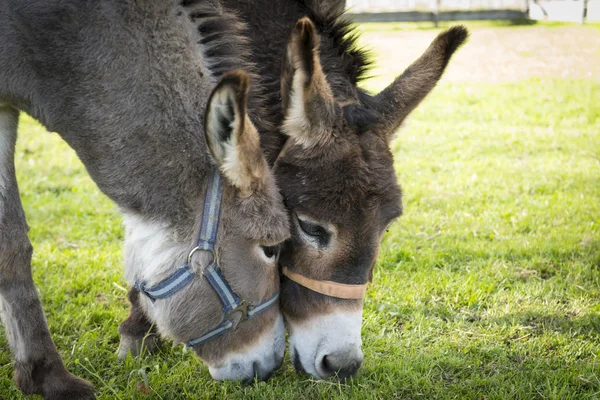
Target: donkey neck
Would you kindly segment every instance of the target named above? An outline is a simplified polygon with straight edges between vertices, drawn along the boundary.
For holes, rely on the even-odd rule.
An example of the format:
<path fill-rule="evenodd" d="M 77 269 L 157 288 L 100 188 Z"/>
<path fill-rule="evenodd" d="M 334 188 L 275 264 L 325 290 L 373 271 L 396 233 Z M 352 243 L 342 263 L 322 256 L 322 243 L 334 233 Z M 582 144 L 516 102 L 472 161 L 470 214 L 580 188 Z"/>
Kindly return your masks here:
<path fill-rule="evenodd" d="M 51 130 L 58 132 L 77 153 L 99 188 L 123 209 L 189 229 L 197 218 L 208 173 L 212 169 L 203 134 L 203 114 L 209 94 L 216 81 L 209 67 L 196 50 L 197 37 L 194 28 L 182 11 L 169 2 L 159 1 L 140 2 L 111 0 L 89 3 L 84 14 L 77 2 L 45 2 L 43 6 L 24 9 L 11 30 L 11 44 L 22 48 L 23 59 L 18 64 L 22 71 L 15 75 L 20 83 L 9 97 L 15 100 L 15 105 L 37 118 Z M 52 33 L 42 27 L 52 27 Z"/>

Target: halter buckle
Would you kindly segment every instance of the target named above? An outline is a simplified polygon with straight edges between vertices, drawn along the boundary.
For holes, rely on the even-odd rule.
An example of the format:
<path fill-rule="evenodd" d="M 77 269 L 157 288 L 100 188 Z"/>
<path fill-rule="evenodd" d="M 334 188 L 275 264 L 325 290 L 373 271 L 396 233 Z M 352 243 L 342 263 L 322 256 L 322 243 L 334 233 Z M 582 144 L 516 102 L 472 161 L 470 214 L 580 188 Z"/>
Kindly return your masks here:
<path fill-rule="evenodd" d="M 237 313 L 235 312 L 240 312 L 242 316 L 239 321 L 238 323 L 240 323 L 248 320 L 248 308 L 249 306 L 246 300 L 241 300 L 238 306 L 235 308 L 229 311 L 226 315 L 226 319 L 231 319 L 232 314 Z"/>

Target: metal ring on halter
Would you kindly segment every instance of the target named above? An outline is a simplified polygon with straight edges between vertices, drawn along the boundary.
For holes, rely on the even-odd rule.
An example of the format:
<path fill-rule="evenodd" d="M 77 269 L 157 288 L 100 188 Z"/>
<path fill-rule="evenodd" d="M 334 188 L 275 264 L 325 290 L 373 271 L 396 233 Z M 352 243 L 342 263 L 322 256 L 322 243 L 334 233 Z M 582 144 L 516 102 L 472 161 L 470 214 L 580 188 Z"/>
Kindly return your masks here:
<path fill-rule="evenodd" d="M 194 253 L 199 251 L 201 250 L 199 246 L 197 246 L 191 250 L 187 258 L 187 262 L 188 264 L 191 263 L 191 260 Z"/>
<path fill-rule="evenodd" d="M 193 256 L 196 252 L 202 251 L 202 249 L 198 246 L 191 250 L 187 258 L 187 263 L 190 264 Z M 214 250 L 205 250 L 211 252 L 213 260 L 213 262 L 216 262 L 216 255 Z"/>

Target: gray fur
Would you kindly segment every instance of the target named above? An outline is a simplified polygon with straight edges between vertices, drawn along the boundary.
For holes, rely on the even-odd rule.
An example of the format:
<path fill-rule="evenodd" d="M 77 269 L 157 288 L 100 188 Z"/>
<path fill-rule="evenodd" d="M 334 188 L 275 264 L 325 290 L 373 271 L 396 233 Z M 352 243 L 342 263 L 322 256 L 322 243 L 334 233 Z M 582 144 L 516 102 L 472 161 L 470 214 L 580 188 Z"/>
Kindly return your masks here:
<path fill-rule="evenodd" d="M 0 104 L 9 104 L 0 109 L 0 118 L 11 121 L 10 128 L 0 132 L 0 143 L 9 143 L 11 151 L 0 153 L 1 176 L 0 193 L 0 295 L 10 344 L 16 359 L 15 380 L 23 392 L 41 394 L 47 399 L 93 399 L 91 386 L 66 371 L 52 342 L 31 276 L 30 264 L 32 248 L 27 238 L 27 226 L 14 175 L 13 157 L 18 109 L 27 112 L 52 131 L 56 131 L 77 153 L 101 191 L 114 201 L 124 213 L 150 227 L 158 227 L 162 245 L 173 257 L 158 266 L 162 275 L 183 261 L 186 249 L 192 249 L 201 214 L 207 175 L 213 166 L 204 137 L 203 118 L 209 96 L 222 71 L 215 72 L 217 63 L 198 50 L 198 43 L 204 39 L 190 22 L 190 15 L 175 2 L 158 0 L 137 1 L 129 0 L 74 1 L 1 0 L 0 5 Z M 226 277 L 238 295 L 256 303 L 278 288 L 277 270 L 255 254 L 259 245 L 279 243 L 289 236 L 287 216 L 265 160 L 262 181 L 242 197 L 237 187 L 226 181 L 217 256 Z M 204 281 L 199 280 L 146 316 L 151 320 L 157 318 L 160 332 L 181 342 L 207 329 L 219 313 L 220 305 Z M 216 341 L 198 349 L 197 353 L 210 364 L 218 364 L 227 356 L 245 348 L 273 326 L 279 317 L 275 308 Z M 130 283 L 144 273 L 145 266 L 131 248 L 125 262 Z M 193 264 L 200 269 L 204 260 L 199 259 Z M 261 151 L 250 146 L 244 152 Z"/>

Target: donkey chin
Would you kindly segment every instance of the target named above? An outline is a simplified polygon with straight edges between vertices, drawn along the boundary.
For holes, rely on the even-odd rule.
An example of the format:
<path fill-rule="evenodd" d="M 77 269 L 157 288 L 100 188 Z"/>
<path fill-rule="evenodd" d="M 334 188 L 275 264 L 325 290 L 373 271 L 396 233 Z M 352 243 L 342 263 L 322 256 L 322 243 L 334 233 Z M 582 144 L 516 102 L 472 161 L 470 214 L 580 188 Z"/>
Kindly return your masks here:
<path fill-rule="evenodd" d="M 208 363 L 209 371 L 213 379 L 220 380 L 241 380 L 246 383 L 251 383 L 255 380 L 264 381 L 268 380 L 273 373 L 280 368 L 283 362 L 285 350 L 285 335 L 283 318 L 279 315 L 274 325 L 270 331 L 264 333 L 260 339 L 251 345 L 236 353 L 227 355 L 220 363 Z"/>
<path fill-rule="evenodd" d="M 356 374 L 362 363 L 363 359 L 361 333 L 362 310 L 355 311 L 335 312 L 314 317 L 301 322 L 287 321 L 287 327 L 290 334 L 290 355 L 297 373 L 307 373 L 318 379 L 324 379 L 335 376 L 341 379 L 346 379 Z"/>

